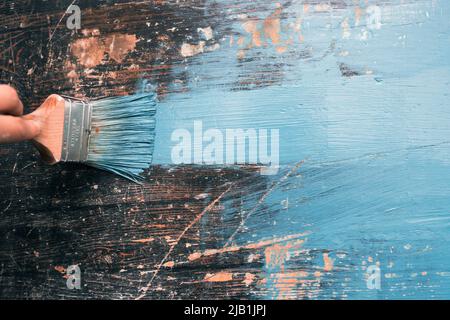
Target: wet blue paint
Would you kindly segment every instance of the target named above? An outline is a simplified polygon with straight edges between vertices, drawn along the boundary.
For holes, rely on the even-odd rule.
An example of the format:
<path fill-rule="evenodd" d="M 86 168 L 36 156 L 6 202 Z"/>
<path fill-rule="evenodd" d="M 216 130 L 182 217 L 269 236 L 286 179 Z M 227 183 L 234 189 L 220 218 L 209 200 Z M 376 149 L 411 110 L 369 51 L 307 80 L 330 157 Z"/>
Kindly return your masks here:
<path fill-rule="evenodd" d="M 280 174 L 267 178 L 276 181 L 298 161 L 305 160 L 297 175 L 288 178 L 289 188 L 279 187 L 264 202 L 281 210 L 268 224 L 257 216 L 249 218 L 246 224 L 250 231 L 238 233 L 235 243 L 246 243 L 270 237 L 310 231 L 304 247 L 309 250 L 328 250 L 334 261 L 335 271 L 324 277 L 323 291 L 315 298 L 334 297 L 360 299 L 415 298 L 450 298 L 450 214 L 450 114 L 449 110 L 450 74 L 450 3 L 446 1 L 413 1 L 384 7 L 381 29 L 370 31 L 367 40 L 354 39 L 358 28 L 352 30 L 352 39 L 342 39 L 342 12 L 334 12 L 335 16 L 315 15 L 304 28 L 304 43 L 291 45 L 285 54 L 277 54 L 272 47 L 252 49 L 247 56 L 280 64 L 281 83 L 250 90 L 230 90 L 248 65 L 250 73 L 258 71 L 235 57 L 238 50 L 224 39 L 217 50 L 190 57 L 178 69 L 189 73 L 189 92 L 172 94 L 162 100 L 158 109 L 154 164 L 171 164 L 171 147 L 170 136 L 174 129 L 184 128 L 192 130 L 193 120 L 202 120 L 205 128 L 275 128 L 280 129 Z M 380 264 L 382 289 L 368 290 L 365 278 L 365 267 L 376 262 Z M 338 67 L 342 63 L 363 74 L 345 78 Z M 241 24 L 229 21 L 234 30 L 242 32 Z M 294 6 L 285 10 L 292 13 L 301 7 Z M 282 208 L 282 200 L 290 202 L 287 208 Z M 301 52 L 312 52 L 310 57 L 301 56 Z M 339 53 L 348 51 L 348 57 Z M 275 297 L 268 292 L 267 298 Z"/>

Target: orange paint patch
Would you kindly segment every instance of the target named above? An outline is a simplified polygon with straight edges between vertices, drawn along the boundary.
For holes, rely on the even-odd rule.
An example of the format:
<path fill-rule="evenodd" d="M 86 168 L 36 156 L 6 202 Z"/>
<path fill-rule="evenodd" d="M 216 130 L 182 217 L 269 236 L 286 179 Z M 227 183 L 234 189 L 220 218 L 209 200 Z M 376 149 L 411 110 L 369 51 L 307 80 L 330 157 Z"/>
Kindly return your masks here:
<path fill-rule="evenodd" d="M 90 68 L 97 66 L 103 60 L 105 48 L 102 42 L 98 38 L 94 37 L 79 39 L 71 45 L 71 50 L 72 54 L 76 57 L 79 63 L 85 67 Z"/>
<path fill-rule="evenodd" d="M 320 291 L 321 272 L 317 271 L 311 274 L 303 270 L 291 270 L 287 268 L 287 263 L 291 257 L 298 256 L 302 253 L 301 248 L 305 240 L 297 239 L 293 239 L 285 243 L 268 246 L 265 250 L 265 266 L 268 273 L 265 279 L 259 280 L 258 285 L 266 285 L 275 299 L 294 299 L 313 298 L 317 297 Z"/>
<path fill-rule="evenodd" d="M 151 225 L 151 227 L 156 228 L 167 228 L 167 225 L 165 224 L 153 224 L 155 225 Z"/>
<path fill-rule="evenodd" d="M 95 36 L 76 40 L 71 46 L 71 52 L 77 59 L 80 64 L 85 67 L 90 68 L 97 66 L 102 62 L 106 52 L 109 56 L 109 58 L 119 63 L 121 63 L 127 54 L 131 51 L 135 49 L 138 40 L 136 35 L 120 34 L 112 34 L 105 38 L 105 39 Z"/>
<path fill-rule="evenodd" d="M 302 245 L 304 241 L 302 240 L 297 240 L 295 241 L 289 242 L 283 245 L 275 244 L 266 248 L 264 254 L 265 252 L 265 262 L 267 267 L 272 269 L 273 268 L 278 268 L 284 270 L 285 263 L 290 257 L 290 250 L 295 249 L 299 249 Z"/>
<path fill-rule="evenodd" d="M 131 242 L 138 243 L 146 243 L 154 241 L 154 238 L 150 238 L 152 237 L 148 238 L 134 240 L 131 240 Z"/>
<path fill-rule="evenodd" d="M 169 261 L 163 264 L 164 267 L 168 267 L 170 268 L 174 266 L 175 264 L 175 262 L 173 261 Z"/>
<path fill-rule="evenodd" d="M 202 253 L 198 252 L 194 253 L 193 253 L 188 256 L 188 260 L 191 261 L 193 261 L 199 259 L 202 255 Z"/>
<path fill-rule="evenodd" d="M 64 274 L 66 273 L 66 269 L 62 266 L 55 266 L 54 269 L 55 270 L 63 274 Z"/>
<path fill-rule="evenodd" d="M 265 19 L 263 24 L 265 36 L 270 38 L 273 44 L 279 44 L 280 42 L 280 29 L 281 31 L 280 22 L 280 15 L 283 9 L 279 8 L 278 7 L 275 12 Z"/>
<path fill-rule="evenodd" d="M 252 45 L 259 47 L 261 46 L 261 34 L 259 30 L 258 29 L 258 22 L 254 20 L 250 20 L 243 23 L 243 29 L 247 32 L 251 34 L 252 38 Z M 241 41 L 241 45 L 243 42 L 244 41 Z"/>
<path fill-rule="evenodd" d="M 308 13 L 310 8 L 309 4 L 303 4 L 303 11 L 304 13 Z"/>
<path fill-rule="evenodd" d="M 279 53 L 283 53 L 287 50 L 287 46 L 292 43 L 292 39 L 287 41 L 282 41 L 281 30 L 281 14 L 283 9 L 280 3 L 277 3 L 275 11 L 264 19 L 254 18 L 246 18 L 242 25 L 243 29 L 251 36 L 251 41 L 245 41 L 245 37 L 240 37 L 237 42 L 238 46 L 246 50 L 256 47 L 267 46 L 269 42 L 276 46 L 275 50 Z M 300 32 L 301 28 L 301 23 L 298 23 L 294 28 L 294 32 Z M 241 49 L 237 54 L 238 59 L 242 59 L 244 57 L 244 53 Z"/>
<path fill-rule="evenodd" d="M 254 278 L 255 280 L 255 275 L 251 273 L 246 273 L 243 282 L 246 286 L 249 286 L 252 282 L 253 284 Z"/>
<path fill-rule="evenodd" d="M 232 274 L 233 273 L 225 272 L 221 272 L 214 274 L 209 274 L 211 273 L 206 274 L 204 278 L 204 281 L 209 282 L 222 282 L 231 281 L 233 277 Z"/>
<path fill-rule="evenodd" d="M 70 79 L 77 79 L 78 77 L 78 75 L 75 70 L 70 70 L 72 71 L 68 72 L 67 77 Z"/>
<path fill-rule="evenodd" d="M 120 34 L 115 35 L 111 35 L 105 39 L 105 50 L 109 55 L 110 58 L 119 63 L 121 63 L 127 54 L 135 49 L 138 40 L 136 35 Z"/>
<path fill-rule="evenodd" d="M 333 259 L 329 258 L 328 253 L 323 253 L 324 269 L 325 273 L 326 272 L 332 271 L 333 267 Z"/>
<path fill-rule="evenodd" d="M 126 257 L 133 256 L 136 254 L 132 253 L 129 253 L 121 252 L 118 254 L 122 257 Z"/>
<path fill-rule="evenodd" d="M 276 299 L 280 299 L 287 300 L 292 299 L 303 298 L 307 293 L 311 295 L 317 294 L 317 289 L 313 287 L 320 285 L 317 279 L 303 279 L 308 277 L 308 273 L 304 271 L 292 271 L 294 272 L 281 273 L 277 273 L 272 275 L 271 280 L 276 291 Z M 298 287 L 304 288 L 303 290 L 299 290 Z"/>
<path fill-rule="evenodd" d="M 196 252 L 189 255 L 188 260 L 193 261 L 198 259 L 202 257 L 231 252 L 236 252 L 241 250 L 250 249 L 258 249 L 266 247 L 277 243 L 284 242 L 302 237 L 306 235 L 305 233 L 298 233 L 300 234 L 295 234 L 283 237 L 260 241 L 260 242 L 248 244 L 243 246 L 232 246 L 226 247 L 219 249 L 210 249 L 203 252 Z M 304 240 L 297 240 L 303 244 Z"/>
<path fill-rule="evenodd" d="M 200 41 L 199 44 L 193 44 L 183 43 L 182 47 L 181 48 L 181 55 L 184 57 L 190 57 L 204 52 L 205 47 L 205 43 L 204 41 Z"/>

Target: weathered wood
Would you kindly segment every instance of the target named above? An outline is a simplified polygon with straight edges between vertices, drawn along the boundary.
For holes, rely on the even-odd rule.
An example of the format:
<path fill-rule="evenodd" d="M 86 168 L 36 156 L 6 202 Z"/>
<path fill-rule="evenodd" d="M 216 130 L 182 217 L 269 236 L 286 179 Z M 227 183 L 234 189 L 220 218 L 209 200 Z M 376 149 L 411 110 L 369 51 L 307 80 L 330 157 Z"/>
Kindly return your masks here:
<path fill-rule="evenodd" d="M 269 114 L 257 123 L 287 128 L 289 135 L 281 137 L 288 162 L 275 176 L 261 176 L 257 166 L 177 166 L 159 163 L 149 168 L 142 186 L 101 171 L 79 165 L 44 166 L 29 143 L 0 146 L 0 298 L 47 299 L 93 298 L 116 299 L 246 298 L 299 299 L 334 298 L 449 298 L 448 220 L 444 213 L 448 211 L 448 144 L 445 140 L 449 132 L 446 113 L 439 109 L 448 94 L 448 81 L 437 81 L 431 89 L 417 80 L 448 79 L 448 64 L 438 68 L 433 65 L 446 53 L 447 30 L 440 32 L 428 26 L 449 7 L 432 1 L 368 1 L 385 9 L 388 16 L 382 27 L 389 30 L 377 38 L 377 32 L 366 28 L 368 4 L 357 1 L 233 1 L 74 1 L 82 9 L 82 30 L 68 30 L 66 10 L 73 1 L 39 1 L 21 0 L 0 2 L 0 82 L 15 85 L 28 111 L 35 109 L 51 93 L 82 97 L 99 97 L 134 92 L 139 79 L 148 79 L 155 87 L 163 107 L 158 113 L 172 113 L 167 101 L 182 101 L 190 91 L 194 97 L 211 88 L 228 93 L 243 93 L 242 109 L 251 110 L 240 118 L 233 114 L 223 116 L 224 122 L 253 121 L 257 112 Z M 382 291 L 367 288 L 367 266 L 380 264 L 384 274 Z M 414 47 L 409 49 L 405 34 L 415 36 L 414 40 L 423 39 L 435 54 L 420 61 Z M 79 291 L 66 288 L 66 269 L 71 265 L 80 265 L 82 286 Z M 222 110 L 222 105 L 204 109 L 205 119 L 214 119 L 214 113 Z M 259 96 L 269 101 L 259 108 L 250 102 Z M 395 131 L 400 122 L 406 128 Z"/>

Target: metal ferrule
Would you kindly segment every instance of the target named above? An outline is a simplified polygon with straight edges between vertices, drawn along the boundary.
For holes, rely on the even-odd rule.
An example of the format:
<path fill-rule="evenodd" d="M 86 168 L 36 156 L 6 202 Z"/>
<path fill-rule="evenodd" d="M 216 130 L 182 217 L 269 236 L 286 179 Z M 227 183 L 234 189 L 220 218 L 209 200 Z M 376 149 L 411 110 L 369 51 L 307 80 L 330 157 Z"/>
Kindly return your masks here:
<path fill-rule="evenodd" d="M 64 123 L 63 143 L 62 148 L 61 161 L 66 162 L 85 162 L 87 158 L 90 134 L 91 132 L 91 123 L 92 107 L 89 102 L 74 98 L 63 96 L 65 100 Z"/>

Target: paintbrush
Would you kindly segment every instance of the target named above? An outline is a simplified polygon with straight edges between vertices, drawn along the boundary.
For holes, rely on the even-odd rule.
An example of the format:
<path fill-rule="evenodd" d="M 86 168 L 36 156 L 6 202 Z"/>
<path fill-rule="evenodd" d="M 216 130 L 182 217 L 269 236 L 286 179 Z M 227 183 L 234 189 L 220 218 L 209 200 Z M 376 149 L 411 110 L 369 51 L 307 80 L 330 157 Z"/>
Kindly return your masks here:
<path fill-rule="evenodd" d="M 47 163 L 52 164 L 60 162 L 76 162 L 81 163 L 117 174 L 138 183 L 144 179 L 140 174 L 151 165 L 154 144 L 156 104 L 154 92 L 141 92 L 133 95 L 103 98 L 96 100 L 78 99 L 66 96 L 51 95 L 45 101 L 31 116 L 44 118 L 42 128 L 38 135 L 32 139 L 42 158 Z"/>

